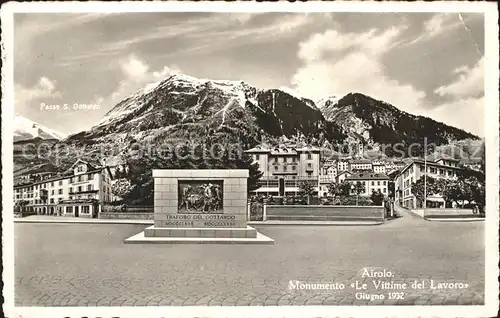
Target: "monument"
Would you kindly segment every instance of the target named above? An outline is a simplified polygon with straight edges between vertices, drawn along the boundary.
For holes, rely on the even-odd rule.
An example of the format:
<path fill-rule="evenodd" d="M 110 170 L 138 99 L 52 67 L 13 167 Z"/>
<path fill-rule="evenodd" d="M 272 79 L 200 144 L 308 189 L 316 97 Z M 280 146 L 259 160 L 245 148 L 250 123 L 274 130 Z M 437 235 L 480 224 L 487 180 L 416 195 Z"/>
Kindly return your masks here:
<path fill-rule="evenodd" d="M 210 169 L 188 170 L 153 169 L 154 187 L 154 225 L 147 228 L 142 232 L 125 240 L 125 243 L 247 243 L 274 244 L 273 240 L 247 225 L 247 190 L 248 170 L 214 170 Z"/>

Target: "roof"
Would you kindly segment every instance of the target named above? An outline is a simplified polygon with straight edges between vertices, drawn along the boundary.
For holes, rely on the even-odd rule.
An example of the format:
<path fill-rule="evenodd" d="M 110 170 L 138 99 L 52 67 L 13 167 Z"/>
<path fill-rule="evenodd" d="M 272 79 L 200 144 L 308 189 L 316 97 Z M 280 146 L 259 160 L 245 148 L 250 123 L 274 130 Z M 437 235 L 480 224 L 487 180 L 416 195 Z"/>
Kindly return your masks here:
<path fill-rule="evenodd" d="M 462 170 L 462 168 L 461 167 L 457 167 L 445 165 L 440 164 L 433 161 L 426 160 L 428 161 L 426 163 L 425 160 L 421 158 L 412 158 L 410 162 L 405 165 L 405 167 L 400 170 L 400 174 L 403 174 L 408 168 L 417 163 L 422 165 L 426 164 L 429 166 L 445 168 L 449 169 Z"/>
<path fill-rule="evenodd" d="M 387 180 L 391 179 L 386 175 L 384 174 L 374 173 L 356 173 L 352 175 L 349 177 L 345 179 L 347 180 Z"/>
<path fill-rule="evenodd" d="M 460 160 L 447 155 L 441 155 L 435 159 L 434 162 L 437 162 L 441 160 L 452 161 L 456 162 L 460 162 Z"/>
<path fill-rule="evenodd" d="M 355 160 L 351 161 L 351 164 L 371 164 L 372 162 L 370 160 L 366 159 L 357 159 L 359 160 Z"/>
<path fill-rule="evenodd" d="M 74 175 L 65 175 L 61 176 L 58 176 L 54 178 L 49 178 L 42 180 L 34 182 L 21 184 L 17 185 L 14 185 L 14 188 L 22 188 L 35 185 L 48 183 L 61 180 L 68 179 L 76 176 Z M 109 165 L 105 167 L 93 168 L 93 170 L 90 170 L 85 173 L 86 174 L 99 172 L 105 169 L 108 171 L 109 175 L 113 178 Z"/>
<path fill-rule="evenodd" d="M 340 172 L 337 176 L 339 176 L 343 174 L 347 174 L 352 175 L 352 173 L 348 171 L 344 171 Z"/>

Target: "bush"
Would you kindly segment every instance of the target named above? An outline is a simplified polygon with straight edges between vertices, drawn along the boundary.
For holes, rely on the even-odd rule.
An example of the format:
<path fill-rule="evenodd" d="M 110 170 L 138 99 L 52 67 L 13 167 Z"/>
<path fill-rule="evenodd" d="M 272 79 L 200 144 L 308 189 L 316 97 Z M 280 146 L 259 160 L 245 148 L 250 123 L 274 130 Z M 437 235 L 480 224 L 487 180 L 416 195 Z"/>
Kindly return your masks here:
<path fill-rule="evenodd" d="M 250 203 L 250 221 L 261 221 L 263 220 L 263 216 L 264 204 L 260 202 L 255 201 Z"/>
<path fill-rule="evenodd" d="M 336 201 L 336 205 L 356 205 L 356 196 L 349 196 L 347 197 L 341 197 L 337 203 Z M 359 196 L 357 200 L 357 205 L 360 206 L 372 206 L 373 204 L 370 198 L 364 197 Z"/>

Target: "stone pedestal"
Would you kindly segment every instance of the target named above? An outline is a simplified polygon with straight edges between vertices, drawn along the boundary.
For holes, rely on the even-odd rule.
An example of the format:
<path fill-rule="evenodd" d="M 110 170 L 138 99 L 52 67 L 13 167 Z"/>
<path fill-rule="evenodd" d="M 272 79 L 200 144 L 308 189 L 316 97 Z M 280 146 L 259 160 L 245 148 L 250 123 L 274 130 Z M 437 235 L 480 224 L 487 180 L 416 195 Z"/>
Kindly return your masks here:
<path fill-rule="evenodd" d="M 124 241 L 128 243 L 141 243 L 145 242 L 164 243 L 257 243 L 274 244 L 273 240 L 257 232 L 257 230 L 247 225 L 247 188 L 248 170 L 153 170 L 154 186 L 154 225 L 145 229 L 146 230 Z"/>

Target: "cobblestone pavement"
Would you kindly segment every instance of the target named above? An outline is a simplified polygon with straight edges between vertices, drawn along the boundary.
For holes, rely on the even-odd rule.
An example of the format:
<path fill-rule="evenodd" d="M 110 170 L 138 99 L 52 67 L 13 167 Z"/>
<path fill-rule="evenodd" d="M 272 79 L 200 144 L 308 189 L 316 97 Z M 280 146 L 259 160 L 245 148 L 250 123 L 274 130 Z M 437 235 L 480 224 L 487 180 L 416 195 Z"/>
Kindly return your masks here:
<path fill-rule="evenodd" d="M 257 227 L 262 233 L 275 239 L 275 245 L 153 245 L 124 244 L 122 240 L 141 231 L 145 225 L 77 224 L 49 224 L 15 223 L 15 306 L 93 306 L 244 305 L 394 305 L 468 305 L 484 303 L 484 222 L 462 222 L 452 223 L 428 222 L 405 214 L 403 218 L 378 226 L 267 226 Z M 393 272 L 393 277 L 376 278 L 362 277 L 364 267 Z M 372 280 L 397 284 L 407 283 L 407 288 L 376 289 Z M 439 283 L 463 283 L 450 289 L 431 289 L 431 280 L 436 288 Z M 425 281 L 423 288 L 411 288 L 414 280 Z M 301 289 L 308 286 L 317 287 L 319 282 L 327 289 Z M 359 288 L 366 282 L 366 290 L 356 289 L 356 280 Z"/>

